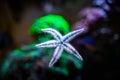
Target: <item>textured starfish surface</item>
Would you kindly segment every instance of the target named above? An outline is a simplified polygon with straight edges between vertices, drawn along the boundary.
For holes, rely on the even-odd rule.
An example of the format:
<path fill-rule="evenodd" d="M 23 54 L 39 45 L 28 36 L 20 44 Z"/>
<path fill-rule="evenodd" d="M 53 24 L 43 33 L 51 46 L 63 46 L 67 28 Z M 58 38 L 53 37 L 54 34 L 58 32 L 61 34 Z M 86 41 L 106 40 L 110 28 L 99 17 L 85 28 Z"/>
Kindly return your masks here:
<path fill-rule="evenodd" d="M 59 32 L 54 29 L 50 28 L 45 28 L 47 29 L 43 29 L 41 30 L 45 33 L 50 33 L 52 35 L 54 35 L 52 36 L 56 39 L 54 40 L 50 40 L 36 45 L 37 48 L 42 48 L 43 47 L 50 48 L 55 47 L 55 49 L 52 59 L 50 60 L 49 67 L 53 66 L 55 62 L 56 64 L 57 61 L 60 57 L 63 51 L 64 50 L 65 50 L 69 53 L 72 54 L 79 59 L 83 61 L 83 58 L 82 57 L 78 52 L 69 42 L 71 40 L 77 36 L 77 35 L 81 34 L 84 30 L 84 28 L 73 31 L 69 33 L 64 36 L 62 36 Z"/>

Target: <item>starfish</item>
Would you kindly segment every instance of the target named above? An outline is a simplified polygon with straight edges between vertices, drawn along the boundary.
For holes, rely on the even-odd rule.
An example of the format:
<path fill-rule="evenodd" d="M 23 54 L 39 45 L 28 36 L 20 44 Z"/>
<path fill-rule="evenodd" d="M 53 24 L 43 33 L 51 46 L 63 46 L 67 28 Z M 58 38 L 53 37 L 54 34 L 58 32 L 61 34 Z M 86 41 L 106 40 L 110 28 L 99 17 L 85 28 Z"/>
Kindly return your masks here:
<path fill-rule="evenodd" d="M 63 50 L 65 50 L 71 54 L 72 54 L 76 57 L 82 61 L 83 61 L 83 58 L 82 57 L 78 52 L 69 42 L 71 40 L 77 36 L 77 35 L 81 34 L 84 30 L 84 28 L 82 28 L 78 30 L 73 31 L 69 33 L 64 36 L 62 36 L 59 32 L 54 29 L 50 28 L 45 28 L 47 29 L 42 29 L 42 32 L 51 34 L 51 36 L 52 34 L 55 39 L 56 40 L 50 40 L 36 45 L 37 48 L 47 47 L 48 48 L 53 48 L 51 47 L 55 48 L 55 49 L 52 59 L 50 60 L 49 67 L 53 66 L 54 64 L 55 63 L 56 63 L 58 59 L 59 59 L 61 55 Z"/>

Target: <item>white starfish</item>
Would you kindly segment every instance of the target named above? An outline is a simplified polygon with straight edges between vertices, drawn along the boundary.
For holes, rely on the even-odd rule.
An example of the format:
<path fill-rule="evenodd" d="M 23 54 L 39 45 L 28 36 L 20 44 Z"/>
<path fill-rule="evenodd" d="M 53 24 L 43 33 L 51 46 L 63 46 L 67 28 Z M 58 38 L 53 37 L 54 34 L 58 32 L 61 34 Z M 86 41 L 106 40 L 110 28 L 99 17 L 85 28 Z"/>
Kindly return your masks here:
<path fill-rule="evenodd" d="M 45 28 L 47 29 L 42 29 L 43 32 L 52 34 L 54 36 L 55 40 L 50 40 L 43 43 L 39 44 L 36 45 L 37 48 L 45 47 L 49 48 L 52 47 L 56 47 L 55 51 L 54 52 L 53 56 L 49 64 L 49 68 L 50 67 L 55 63 L 57 62 L 57 61 L 60 57 L 62 53 L 63 49 L 64 49 L 68 52 L 72 54 L 78 58 L 79 59 L 83 61 L 83 59 L 75 48 L 69 43 L 67 43 L 78 35 L 82 33 L 84 30 L 84 28 L 77 30 L 73 31 L 69 33 L 64 36 L 62 36 L 59 32 L 54 29 L 50 28 Z"/>

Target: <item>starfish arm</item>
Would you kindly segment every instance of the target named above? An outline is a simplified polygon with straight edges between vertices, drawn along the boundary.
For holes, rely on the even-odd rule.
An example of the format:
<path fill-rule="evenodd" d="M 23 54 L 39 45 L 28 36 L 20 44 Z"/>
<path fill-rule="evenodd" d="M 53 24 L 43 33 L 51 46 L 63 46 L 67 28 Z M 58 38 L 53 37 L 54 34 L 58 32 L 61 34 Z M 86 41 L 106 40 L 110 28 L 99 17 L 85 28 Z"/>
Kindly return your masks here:
<path fill-rule="evenodd" d="M 63 46 L 66 51 L 72 54 L 76 57 L 82 61 L 83 61 L 83 58 L 82 57 L 74 47 L 68 43 L 64 43 Z"/>
<path fill-rule="evenodd" d="M 63 42 L 68 42 L 74 38 L 78 35 L 82 33 L 84 30 L 84 28 L 77 30 L 71 32 L 64 36 L 63 37 Z"/>
<path fill-rule="evenodd" d="M 56 47 L 55 51 L 51 60 L 49 64 L 49 67 L 53 66 L 57 61 L 60 57 L 62 53 L 63 49 L 63 47 L 61 46 L 57 46 L 59 47 Z"/>
<path fill-rule="evenodd" d="M 61 40 L 62 36 L 59 32 L 54 29 L 50 28 L 45 28 L 47 29 L 42 29 L 43 32 L 48 33 L 49 33 L 54 36 L 55 39 L 59 41 Z"/>
<path fill-rule="evenodd" d="M 36 45 L 37 48 L 44 47 L 49 47 L 47 48 L 52 47 L 56 47 L 57 45 L 57 41 L 55 40 L 49 40 L 51 41 L 47 41 L 43 43 L 39 44 Z"/>

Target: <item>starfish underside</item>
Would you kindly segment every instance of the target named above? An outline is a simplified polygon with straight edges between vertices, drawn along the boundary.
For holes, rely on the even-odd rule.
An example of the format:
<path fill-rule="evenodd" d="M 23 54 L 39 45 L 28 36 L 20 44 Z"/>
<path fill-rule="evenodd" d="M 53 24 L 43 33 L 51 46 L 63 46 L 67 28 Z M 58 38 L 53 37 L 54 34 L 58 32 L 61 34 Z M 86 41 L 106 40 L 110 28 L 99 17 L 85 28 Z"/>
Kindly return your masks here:
<path fill-rule="evenodd" d="M 36 47 L 39 48 L 43 47 L 50 48 L 55 47 L 56 48 L 54 52 L 53 56 L 49 64 L 49 67 L 53 66 L 57 61 L 60 57 L 63 51 L 64 50 L 65 50 L 69 53 L 74 55 L 76 57 L 82 61 L 83 61 L 83 58 L 82 57 L 74 47 L 69 43 L 67 43 L 78 35 L 82 33 L 84 30 L 83 28 L 78 30 L 73 31 L 69 33 L 64 36 L 62 36 L 59 32 L 54 29 L 50 28 L 45 28 L 47 29 L 42 29 L 42 31 L 46 33 L 50 33 L 52 35 L 54 35 L 52 36 L 56 39 L 54 40 L 50 40 L 40 44 L 37 44 Z"/>

